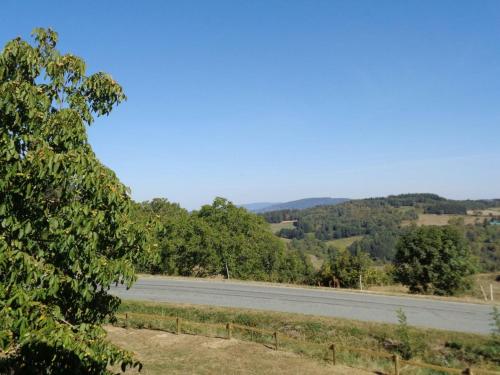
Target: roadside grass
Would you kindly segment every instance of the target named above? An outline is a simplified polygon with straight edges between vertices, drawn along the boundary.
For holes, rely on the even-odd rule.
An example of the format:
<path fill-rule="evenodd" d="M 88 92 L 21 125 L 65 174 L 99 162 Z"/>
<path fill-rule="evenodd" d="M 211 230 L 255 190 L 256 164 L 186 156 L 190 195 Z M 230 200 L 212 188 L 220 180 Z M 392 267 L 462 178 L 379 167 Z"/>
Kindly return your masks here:
<path fill-rule="evenodd" d="M 280 348 L 289 351 L 319 360 L 331 358 L 328 348 L 334 342 L 339 348 L 348 347 L 380 351 L 388 354 L 397 353 L 401 344 L 398 332 L 398 325 L 355 321 L 344 319 L 308 316 L 300 314 L 269 312 L 244 309 L 134 301 L 123 301 L 119 309 L 119 318 L 116 324 L 120 326 L 126 325 L 137 328 L 159 329 L 175 333 L 175 320 L 164 317 L 179 317 L 182 322 L 183 332 L 212 336 L 226 337 L 225 324 L 229 322 L 262 330 L 279 333 Z M 408 327 L 408 335 L 416 361 L 447 367 L 500 370 L 500 343 L 492 337 L 472 334 Z M 369 357 L 353 353 L 348 350 L 341 350 L 337 356 L 339 362 L 350 366 L 388 371 L 392 368 L 390 360 Z M 261 334 L 235 329 L 233 335 L 239 339 L 258 342 L 268 346 L 273 346 L 273 338 L 268 334 Z M 414 370 L 410 373 L 427 374 L 429 370 Z M 124 314 L 128 315 L 128 320 L 123 319 Z M 298 340 L 285 339 L 291 337 Z"/>
<path fill-rule="evenodd" d="M 478 274 L 474 275 L 474 284 L 472 289 L 465 294 L 479 299 L 484 300 L 483 294 L 481 290 L 481 286 L 482 286 L 488 300 L 491 298 L 490 291 L 490 285 L 493 292 L 493 300 L 500 303 L 500 282 L 495 279 L 500 276 L 500 272 L 495 272 L 493 273 L 488 273 Z"/>
<path fill-rule="evenodd" d="M 344 250 L 346 249 L 356 241 L 361 239 L 364 237 L 361 235 L 357 236 L 354 236 L 337 239 L 331 240 L 326 241 L 327 244 L 333 246 L 338 249 L 340 250 Z"/>
<path fill-rule="evenodd" d="M 500 281 L 495 280 L 500 274 L 500 272 L 494 272 L 492 273 L 488 273 L 476 274 L 472 276 L 472 288 L 460 295 L 449 297 L 439 297 L 439 299 L 447 299 L 452 301 L 475 302 L 483 302 L 485 299 L 480 287 L 482 286 L 487 298 L 486 301 L 491 302 L 491 289 L 493 292 L 493 302 L 500 302 Z M 392 285 L 374 286 L 369 286 L 366 290 L 391 294 L 404 294 L 411 295 L 408 288 L 400 284 L 390 284 Z M 420 297 L 428 297 L 424 295 L 417 295 Z M 427 296 L 431 298 L 437 298 L 434 296 Z"/>

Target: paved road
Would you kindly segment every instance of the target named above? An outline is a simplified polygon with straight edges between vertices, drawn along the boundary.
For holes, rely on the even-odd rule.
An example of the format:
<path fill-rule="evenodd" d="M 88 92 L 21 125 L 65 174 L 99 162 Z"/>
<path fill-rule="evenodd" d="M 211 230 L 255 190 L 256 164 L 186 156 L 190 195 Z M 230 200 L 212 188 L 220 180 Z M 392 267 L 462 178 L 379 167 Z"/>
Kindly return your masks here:
<path fill-rule="evenodd" d="M 184 280 L 160 278 L 140 278 L 129 291 L 120 286 L 112 289 L 112 293 L 122 298 L 127 299 L 196 304 L 257 309 L 346 318 L 367 321 L 397 323 L 396 311 L 399 307 L 404 310 L 411 325 L 457 331 L 485 334 L 489 333 L 492 307 L 487 305 L 473 304 L 418 298 L 392 296 L 302 288 L 281 287 L 220 281 Z"/>

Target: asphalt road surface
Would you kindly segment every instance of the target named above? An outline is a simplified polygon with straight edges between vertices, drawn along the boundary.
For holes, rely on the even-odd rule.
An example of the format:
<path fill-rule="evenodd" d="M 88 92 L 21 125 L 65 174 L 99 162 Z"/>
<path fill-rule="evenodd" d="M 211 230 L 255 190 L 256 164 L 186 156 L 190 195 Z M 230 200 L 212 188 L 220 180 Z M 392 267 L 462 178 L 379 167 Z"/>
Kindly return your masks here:
<path fill-rule="evenodd" d="M 401 307 L 407 316 L 409 325 L 456 331 L 484 334 L 489 334 L 490 328 L 492 307 L 488 305 L 445 301 L 421 298 L 402 297 L 331 290 L 269 286 L 258 284 L 222 281 L 184 280 L 161 278 L 140 278 L 131 289 L 127 290 L 122 286 L 112 288 L 111 292 L 124 299 L 145 300 L 163 302 L 183 303 L 255 309 L 308 314 L 313 315 L 345 318 L 366 321 L 397 323 L 396 310 Z"/>

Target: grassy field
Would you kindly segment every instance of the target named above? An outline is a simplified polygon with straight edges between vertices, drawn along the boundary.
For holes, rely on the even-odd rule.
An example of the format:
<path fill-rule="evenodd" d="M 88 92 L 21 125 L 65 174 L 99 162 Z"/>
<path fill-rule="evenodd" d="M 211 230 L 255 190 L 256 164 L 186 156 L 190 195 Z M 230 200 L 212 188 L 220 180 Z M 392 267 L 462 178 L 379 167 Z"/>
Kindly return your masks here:
<path fill-rule="evenodd" d="M 149 375 L 178 374 L 310 374 L 364 375 L 370 373 L 343 366 L 336 366 L 312 360 L 306 357 L 289 352 L 273 350 L 261 344 L 233 339 L 229 340 L 225 339 L 182 334 L 178 335 L 162 331 L 145 329 L 126 329 L 118 327 L 106 326 L 109 340 L 123 348 L 135 353 L 136 358 L 142 362 L 144 366 L 140 374 Z M 133 371 L 129 373 L 138 373 Z"/>
<path fill-rule="evenodd" d="M 343 319 L 316 317 L 299 314 L 268 312 L 242 309 L 126 301 L 120 307 L 121 317 L 117 324 L 125 325 L 124 314 L 128 314 L 127 325 L 132 327 L 160 329 L 175 332 L 175 321 L 163 317 L 181 317 L 183 330 L 189 333 L 224 337 L 225 333 L 224 325 L 228 322 L 253 327 L 257 329 L 279 332 L 280 342 L 280 349 L 324 362 L 329 356 L 328 346 L 333 342 L 342 347 L 362 348 L 379 351 L 389 354 L 398 353 L 402 344 L 400 331 L 397 325 L 362 322 Z M 469 367 L 500 370 L 500 343 L 486 336 L 435 330 L 427 330 L 408 327 L 408 334 L 413 360 L 449 367 L 462 368 Z M 390 371 L 392 365 L 390 361 L 357 354 L 344 349 L 338 353 L 339 363 L 352 366 L 377 370 Z M 272 335 L 251 335 L 247 332 L 235 330 L 232 336 L 239 339 L 256 341 L 269 346 L 273 343 Z M 414 372 L 410 369 L 404 373 L 417 373 L 422 374 L 431 372 Z M 204 325 L 191 324 L 187 322 L 198 322 Z M 284 339 L 290 337 L 298 340 Z M 206 326 L 213 331 L 208 332 Z"/>
<path fill-rule="evenodd" d="M 479 212 L 479 216 L 489 217 L 490 216 L 495 216 L 500 215 L 500 207 L 493 207 L 495 208 L 491 208 L 484 210 L 476 210 L 478 211 L 471 210 L 467 212 L 469 216 L 470 215 L 475 215 L 477 211 L 478 214 Z"/>
<path fill-rule="evenodd" d="M 294 221 L 282 221 L 284 222 L 276 223 L 272 223 L 270 224 L 271 230 L 273 233 L 277 233 L 278 232 L 282 229 L 293 229 L 294 227 Z"/>
<path fill-rule="evenodd" d="M 420 214 L 416 222 L 417 225 L 435 225 L 440 226 L 447 225 L 451 219 L 456 219 L 458 218 L 463 219 L 465 224 L 475 224 L 476 222 L 481 223 L 485 218 L 480 216 L 464 215 L 449 215 L 445 214 L 441 215 L 433 214 Z"/>
<path fill-rule="evenodd" d="M 351 236 L 353 237 L 349 237 L 332 240 L 326 241 L 327 244 L 333 246 L 338 249 L 341 250 L 347 249 L 347 247 L 357 240 L 359 240 L 364 237 L 362 236 Z"/>

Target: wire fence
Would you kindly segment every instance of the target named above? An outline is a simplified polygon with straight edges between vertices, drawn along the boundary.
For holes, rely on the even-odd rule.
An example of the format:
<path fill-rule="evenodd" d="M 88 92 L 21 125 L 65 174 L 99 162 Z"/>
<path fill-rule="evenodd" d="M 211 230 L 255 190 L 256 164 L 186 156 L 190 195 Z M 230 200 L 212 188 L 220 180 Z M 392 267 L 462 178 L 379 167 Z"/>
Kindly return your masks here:
<path fill-rule="evenodd" d="M 231 323 L 219 323 L 196 322 L 173 316 L 131 312 L 117 315 L 117 319 L 127 327 L 131 325 L 141 328 L 157 329 L 177 334 L 187 334 L 211 337 L 230 339 L 236 334 L 238 338 L 263 344 L 275 350 L 285 347 L 294 349 L 299 352 L 303 352 L 301 345 L 307 344 L 309 351 L 313 351 L 316 355 L 325 359 L 334 365 L 352 362 L 352 353 L 370 359 L 371 364 L 375 363 L 382 367 L 377 369 L 378 373 L 401 375 L 408 372 L 413 368 L 428 370 L 435 374 L 499 375 L 500 372 L 488 370 L 467 368 L 463 369 L 452 368 L 403 359 L 396 354 L 349 346 L 333 342 L 327 345 L 299 338 L 289 336 L 281 332 Z M 356 368 L 367 369 L 357 365 Z M 369 371 L 376 371 L 372 367 Z"/>

